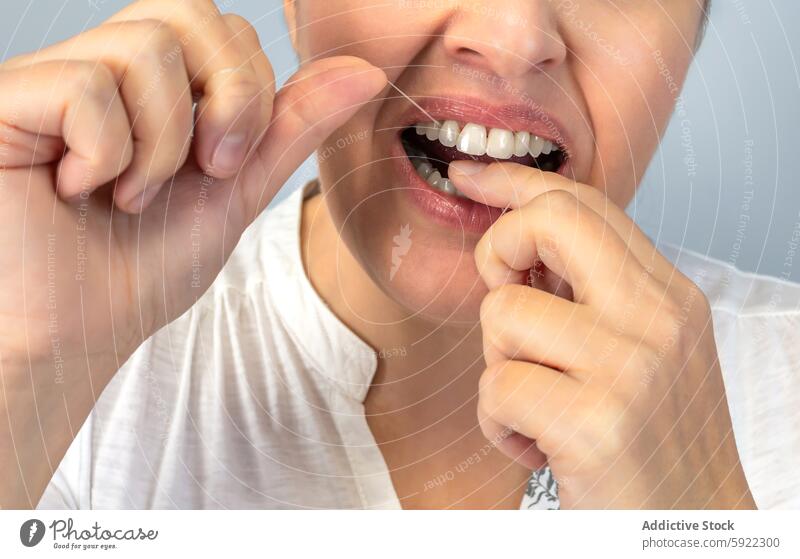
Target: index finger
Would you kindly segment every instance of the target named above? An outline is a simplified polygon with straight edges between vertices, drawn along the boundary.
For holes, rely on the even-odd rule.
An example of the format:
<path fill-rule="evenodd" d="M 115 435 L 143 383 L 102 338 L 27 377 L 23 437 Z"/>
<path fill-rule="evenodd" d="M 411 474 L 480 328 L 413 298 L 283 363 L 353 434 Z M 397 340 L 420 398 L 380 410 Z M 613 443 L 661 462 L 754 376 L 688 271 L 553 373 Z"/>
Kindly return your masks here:
<path fill-rule="evenodd" d="M 539 195 L 526 205 L 501 216 L 480 240 L 475 250 L 475 259 L 479 272 L 490 290 L 509 283 L 519 283 L 522 276 L 540 262 L 558 276 L 565 279 L 572 288 L 575 302 L 603 308 L 615 299 L 614 294 L 625 293 L 648 274 L 613 228 L 600 215 L 580 202 L 571 194 L 563 190 L 552 190 Z"/>
<path fill-rule="evenodd" d="M 514 209 L 522 208 L 537 196 L 549 191 L 566 191 L 606 220 L 628 246 L 643 266 L 653 269 L 654 273 L 666 282 L 675 269 L 670 262 L 660 254 L 654 245 L 622 208 L 616 205 L 598 188 L 582 184 L 561 175 L 514 163 L 495 163 L 488 165 L 465 160 L 452 162 L 448 170 L 449 177 L 461 193 L 474 200 L 490 206 Z"/>

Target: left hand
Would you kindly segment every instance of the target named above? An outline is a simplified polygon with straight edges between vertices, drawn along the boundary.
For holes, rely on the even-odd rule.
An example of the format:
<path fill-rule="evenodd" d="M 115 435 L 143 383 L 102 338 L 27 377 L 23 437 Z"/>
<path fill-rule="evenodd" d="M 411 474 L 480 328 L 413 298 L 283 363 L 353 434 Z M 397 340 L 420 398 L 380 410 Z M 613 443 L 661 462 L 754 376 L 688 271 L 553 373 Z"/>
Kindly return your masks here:
<path fill-rule="evenodd" d="M 483 432 L 504 453 L 533 469 L 549 464 L 558 483 L 562 508 L 726 509 L 755 507 L 737 453 L 716 347 L 709 304 L 701 290 L 662 256 L 633 222 L 598 190 L 557 175 L 510 163 L 491 164 L 475 174 L 476 165 L 452 163 L 449 175 L 461 192 L 479 202 L 512 209 L 493 224 L 476 247 L 475 256 L 479 272 L 490 290 L 480 309 L 487 369 L 481 377 L 478 412 Z M 527 284 L 531 270 L 542 270 L 541 278 Z M 471 175 L 458 173 L 471 166 Z"/>

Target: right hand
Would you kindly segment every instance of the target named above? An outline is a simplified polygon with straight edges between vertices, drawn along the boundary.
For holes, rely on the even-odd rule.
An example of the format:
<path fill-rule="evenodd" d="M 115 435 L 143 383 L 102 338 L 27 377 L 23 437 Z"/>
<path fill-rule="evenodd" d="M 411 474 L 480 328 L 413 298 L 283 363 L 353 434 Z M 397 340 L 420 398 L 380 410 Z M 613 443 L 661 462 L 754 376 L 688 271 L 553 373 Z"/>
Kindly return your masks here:
<path fill-rule="evenodd" d="M 0 226 L 5 248 L 0 254 L 0 325 L 4 356 L 51 354 L 52 337 L 47 327 L 55 313 L 62 352 L 111 352 L 127 355 L 157 328 L 185 311 L 209 286 L 247 225 L 267 204 L 292 172 L 337 128 L 386 85 L 383 72 L 352 56 L 321 59 L 305 67 L 275 96 L 273 72 L 251 25 L 236 15 L 220 15 L 212 0 L 169 1 L 144 0 L 134 3 L 97 28 L 39 52 L 12 59 L 0 66 Z M 200 97 L 193 123 L 192 98 Z"/>
<path fill-rule="evenodd" d="M 5 397 L 0 405 L 0 456 L 0 508 L 34 506 L 98 395 L 119 367 L 148 336 L 189 308 L 213 281 L 247 226 L 266 206 L 288 177 L 323 141 L 387 85 L 384 72 L 352 56 L 322 59 L 306 65 L 276 94 L 273 73 L 252 26 L 236 15 L 221 15 L 212 0 L 142 0 L 132 4 L 100 26 L 54 46 L 0 64 L 0 234 L 0 365 Z M 193 98 L 200 99 L 193 119 Z"/>

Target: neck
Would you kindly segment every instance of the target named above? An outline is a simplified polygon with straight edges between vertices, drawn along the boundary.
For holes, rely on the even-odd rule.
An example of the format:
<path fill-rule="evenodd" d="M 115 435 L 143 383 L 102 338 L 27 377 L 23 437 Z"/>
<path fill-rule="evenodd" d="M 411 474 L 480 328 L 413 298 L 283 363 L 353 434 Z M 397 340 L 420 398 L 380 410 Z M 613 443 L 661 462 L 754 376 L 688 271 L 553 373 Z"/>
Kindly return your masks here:
<path fill-rule="evenodd" d="M 318 195 L 304 203 L 301 231 L 304 263 L 312 285 L 340 320 L 378 353 L 378 366 L 364 405 L 367 422 L 386 462 L 403 508 L 518 508 L 530 473 L 487 443 L 481 432 L 476 413 L 479 378 L 484 369 L 481 333 L 477 324 L 468 327 L 426 322 L 400 306 L 379 289 L 348 250 L 336 229 L 322 197 Z M 442 472 L 462 472 L 446 483 L 433 483 Z"/>

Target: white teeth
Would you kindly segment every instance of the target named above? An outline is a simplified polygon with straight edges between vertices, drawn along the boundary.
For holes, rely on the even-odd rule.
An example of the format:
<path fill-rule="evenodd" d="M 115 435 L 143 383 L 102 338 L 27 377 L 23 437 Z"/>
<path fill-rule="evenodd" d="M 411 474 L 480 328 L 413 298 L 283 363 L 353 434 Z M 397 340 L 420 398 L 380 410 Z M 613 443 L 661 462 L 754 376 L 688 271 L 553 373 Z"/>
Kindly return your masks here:
<path fill-rule="evenodd" d="M 430 122 L 427 126 L 426 132 L 426 136 L 428 140 L 434 141 L 439 139 L 440 127 L 441 125 L 435 122 Z"/>
<path fill-rule="evenodd" d="M 437 170 L 427 161 L 422 161 L 414 160 L 414 166 L 418 173 L 434 188 L 445 193 L 459 197 L 465 197 L 462 193 L 458 191 L 450 180 L 442 177 L 441 173 Z"/>
<path fill-rule="evenodd" d="M 415 164 L 415 167 L 421 176 L 426 179 L 435 171 L 433 167 L 428 161 L 424 161 L 418 164 Z"/>
<path fill-rule="evenodd" d="M 508 159 L 513 155 L 515 144 L 515 138 L 514 133 L 508 130 L 494 128 L 490 131 L 487 142 L 486 149 L 486 154 L 497 159 Z"/>
<path fill-rule="evenodd" d="M 508 159 L 512 157 L 523 157 L 529 154 L 535 158 L 557 151 L 559 147 L 554 143 L 534 135 L 526 131 L 514 132 L 509 130 L 496 128 L 487 131 L 486 127 L 473 123 L 467 123 L 462 128 L 457 121 L 447 120 L 440 124 L 436 122 L 426 122 L 415 125 L 416 134 L 424 136 L 431 141 L 438 141 L 446 147 L 455 147 L 460 152 L 474 156 L 480 156 L 487 155 L 496 159 Z"/>
<path fill-rule="evenodd" d="M 457 144 L 460 132 L 460 128 L 457 122 L 450 120 L 444 122 L 439 132 L 439 142 L 446 147 L 453 147 Z"/>
<path fill-rule="evenodd" d="M 441 190 L 448 194 L 455 195 L 457 191 L 452 182 L 448 179 L 442 178 L 438 186 Z"/>
<path fill-rule="evenodd" d="M 485 155 L 487 146 L 487 135 L 486 128 L 478 124 L 468 123 L 462 130 L 458 138 L 457 149 L 463 153 L 470 155 L 479 156 Z"/>
<path fill-rule="evenodd" d="M 514 153 L 513 151 L 514 156 L 521 157 L 525 156 L 529 153 L 530 141 L 531 136 L 529 132 L 523 132 L 518 132 L 515 134 Z"/>
<path fill-rule="evenodd" d="M 530 146 L 529 151 L 531 155 L 535 158 L 540 156 L 542 152 L 544 145 L 546 141 L 540 137 L 532 135 L 530 139 Z"/>

